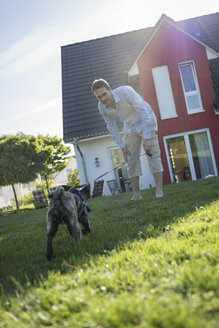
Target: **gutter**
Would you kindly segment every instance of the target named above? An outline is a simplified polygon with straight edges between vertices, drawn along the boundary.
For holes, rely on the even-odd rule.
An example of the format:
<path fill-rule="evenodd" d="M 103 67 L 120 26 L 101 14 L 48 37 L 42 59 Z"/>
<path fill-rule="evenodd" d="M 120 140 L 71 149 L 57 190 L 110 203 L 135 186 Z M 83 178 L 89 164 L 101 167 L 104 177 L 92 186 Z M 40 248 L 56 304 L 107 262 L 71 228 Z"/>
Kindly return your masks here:
<path fill-rule="evenodd" d="M 85 178 L 86 182 L 84 183 L 88 184 L 88 180 L 86 168 L 85 163 L 84 157 L 82 152 L 79 146 L 79 140 L 78 138 L 74 138 L 73 142 L 77 149 L 81 157 L 82 161 L 82 165 Z"/>

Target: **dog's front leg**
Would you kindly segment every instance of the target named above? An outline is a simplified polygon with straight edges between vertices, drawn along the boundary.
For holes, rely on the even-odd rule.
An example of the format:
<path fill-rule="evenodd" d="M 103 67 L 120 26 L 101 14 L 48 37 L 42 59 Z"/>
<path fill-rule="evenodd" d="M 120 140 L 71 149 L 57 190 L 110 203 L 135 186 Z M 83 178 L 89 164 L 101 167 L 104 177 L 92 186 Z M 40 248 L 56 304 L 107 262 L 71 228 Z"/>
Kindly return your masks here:
<path fill-rule="evenodd" d="M 69 221 L 67 225 L 68 230 L 73 237 L 74 237 L 76 244 L 77 248 L 78 247 L 81 239 L 81 231 L 79 222 L 73 217 L 75 216 L 71 216 L 71 218 L 69 218 Z"/>
<path fill-rule="evenodd" d="M 58 223 L 53 221 L 52 220 L 51 224 L 47 224 L 47 243 L 46 256 L 48 260 L 51 260 L 53 253 L 52 241 L 58 229 Z"/>

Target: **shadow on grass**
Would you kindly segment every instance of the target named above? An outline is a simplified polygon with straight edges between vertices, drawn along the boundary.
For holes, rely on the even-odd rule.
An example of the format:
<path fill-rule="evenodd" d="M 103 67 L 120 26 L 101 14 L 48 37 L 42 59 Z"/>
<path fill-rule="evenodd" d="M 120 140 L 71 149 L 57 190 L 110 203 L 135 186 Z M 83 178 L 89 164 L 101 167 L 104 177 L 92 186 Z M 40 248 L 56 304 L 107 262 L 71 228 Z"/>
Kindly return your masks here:
<path fill-rule="evenodd" d="M 164 232 L 171 223 L 175 223 L 201 206 L 204 206 L 219 198 L 219 177 L 193 182 L 186 182 L 179 184 L 168 185 L 164 187 L 165 199 L 153 200 L 154 188 L 142 191 L 143 200 L 133 202 L 129 201 L 132 193 L 126 193 L 113 196 L 109 196 L 92 199 L 88 201 L 93 210 L 90 214 L 90 219 L 93 231 L 88 235 L 83 237 L 79 249 L 75 248 L 73 239 L 68 233 L 65 226 L 59 226 L 59 230 L 53 241 L 54 255 L 52 261 L 47 261 L 45 256 L 46 240 L 46 209 L 42 209 L 10 215 L 6 217 L 0 217 L 0 277 L 2 294 L 7 296 L 14 293 L 17 287 L 20 286 L 25 289 L 37 284 L 42 277 L 46 278 L 51 271 L 58 272 L 63 271 L 62 261 L 65 260 L 76 268 L 84 267 L 89 264 L 90 260 L 95 261 L 95 257 L 102 255 L 107 256 L 111 250 L 121 248 L 126 243 L 139 238 L 157 237 Z M 17 282 L 12 284 L 12 280 Z"/>

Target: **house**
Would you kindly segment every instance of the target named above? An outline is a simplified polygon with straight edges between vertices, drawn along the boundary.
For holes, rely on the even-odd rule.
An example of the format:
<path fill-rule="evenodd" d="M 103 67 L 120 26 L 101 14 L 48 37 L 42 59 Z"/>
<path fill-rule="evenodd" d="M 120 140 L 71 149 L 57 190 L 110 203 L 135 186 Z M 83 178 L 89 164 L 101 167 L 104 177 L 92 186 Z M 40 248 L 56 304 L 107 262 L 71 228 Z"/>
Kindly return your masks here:
<path fill-rule="evenodd" d="M 218 145 L 219 133 L 219 12 L 213 14 L 197 17 L 177 22 L 163 14 L 155 26 L 139 30 L 68 45 L 61 47 L 62 71 L 63 110 L 64 141 L 73 144 L 75 152 L 81 183 L 92 182 L 97 178 L 107 172 L 102 178 L 106 181 L 116 179 L 121 185 L 123 180 L 127 178 L 127 172 L 121 151 L 109 136 L 106 125 L 97 109 L 97 101 L 91 91 L 91 85 L 94 79 L 101 77 L 107 80 L 113 88 L 127 84 L 135 88 L 152 107 L 157 117 L 159 129 L 159 139 L 164 170 L 164 184 L 192 180 L 218 175 L 219 161 L 219 149 Z M 144 168 L 144 173 L 140 180 L 140 188 L 144 189 L 154 185 L 153 176 L 150 174 L 147 159 L 142 149 L 141 161 Z M 106 196 L 109 192 L 106 184 L 103 192 Z"/>
<path fill-rule="evenodd" d="M 64 168 L 64 169 L 57 173 L 53 180 L 53 186 L 66 185 L 68 181 L 68 173 L 72 170 L 77 169 L 76 160 L 74 156 L 70 157 L 72 158 L 69 158 L 67 167 Z"/>
<path fill-rule="evenodd" d="M 11 185 L 2 187 L 1 185 L 0 190 L 0 208 L 1 208 L 14 205 L 14 193 Z M 34 182 L 29 182 L 31 183 L 23 184 L 19 183 L 14 185 L 15 191 L 18 199 L 22 198 L 26 194 L 32 193 L 31 192 L 33 189 L 34 191 Z"/>

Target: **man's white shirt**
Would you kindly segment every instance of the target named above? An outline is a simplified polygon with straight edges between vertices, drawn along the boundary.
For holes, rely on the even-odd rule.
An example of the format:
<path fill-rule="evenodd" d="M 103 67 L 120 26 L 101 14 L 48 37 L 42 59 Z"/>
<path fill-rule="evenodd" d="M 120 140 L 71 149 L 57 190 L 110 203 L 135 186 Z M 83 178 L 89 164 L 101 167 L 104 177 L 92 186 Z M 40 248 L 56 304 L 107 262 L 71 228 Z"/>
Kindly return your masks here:
<path fill-rule="evenodd" d="M 117 119 L 124 123 L 123 129 L 125 133 L 131 133 L 135 131 L 139 133 L 143 130 L 143 139 L 151 139 L 151 125 L 154 115 L 153 111 L 151 107 L 132 87 L 128 86 L 122 86 L 112 90 L 112 92 L 116 105 L 116 109 L 106 106 L 100 102 L 98 104 L 98 108 L 100 113 L 104 119 L 107 125 L 107 128 L 114 141 L 117 143 L 120 148 L 126 147 L 120 135 L 118 127 L 116 123 Z"/>

